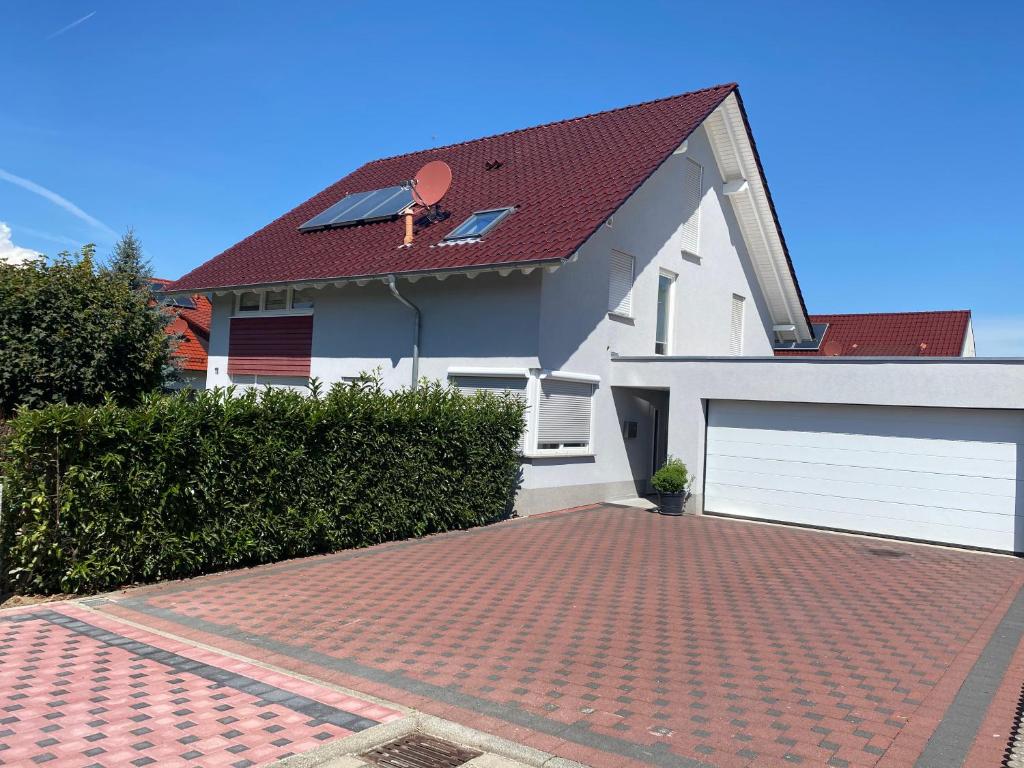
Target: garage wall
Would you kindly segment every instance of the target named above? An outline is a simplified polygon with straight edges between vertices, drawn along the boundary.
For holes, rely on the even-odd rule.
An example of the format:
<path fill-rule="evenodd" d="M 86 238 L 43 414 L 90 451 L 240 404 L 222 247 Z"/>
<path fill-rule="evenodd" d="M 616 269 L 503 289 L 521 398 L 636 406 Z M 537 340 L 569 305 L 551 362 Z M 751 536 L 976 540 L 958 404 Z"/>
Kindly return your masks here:
<path fill-rule="evenodd" d="M 718 400 L 753 401 L 775 403 L 828 403 L 844 405 L 874 405 L 964 409 L 993 409 L 1019 414 L 1024 412 L 1024 359 L 962 358 L 623 358 L 613 360 L 611 378 L 612 386 L 657 388 L 669 392 L 669 452 L 686 461 L 694 477 L 694 511 L 703 511 L 705 462 L 706 404 Z M 1017 452 L 1016 480 L 1024 479 L 1024 458 Z M 1019 434 L 1016 443 L 1024 443 L 1024 434 Z M 1024 548 L 1018 534 L 1017 549 Z"/>

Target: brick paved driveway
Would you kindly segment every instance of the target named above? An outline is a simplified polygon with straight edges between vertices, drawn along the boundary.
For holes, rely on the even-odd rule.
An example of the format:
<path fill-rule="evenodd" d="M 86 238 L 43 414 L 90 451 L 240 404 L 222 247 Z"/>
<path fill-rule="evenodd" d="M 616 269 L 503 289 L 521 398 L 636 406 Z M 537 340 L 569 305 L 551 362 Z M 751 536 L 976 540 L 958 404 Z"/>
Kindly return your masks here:
<path fill-rule="evenodd" d="M 48 764 L 71 767 L 112 768 L 155 765 L 248 768 L 309 750 L 331 740 L 402 717 L 399 712 L 321 686 L 149 632 L 73 604 L 64 603 L 0 612 L 0 765 L 29 766 Z"/>
<path fill-rule="evenodd" d="M 1005 719 L 987 706 L 1017 646 L 1024 607 L 1024 562 L 1005 557 L 711 518 L 668 518 L 637 510 L 608 505 L 457 533 L 132 591 L 101 609 L 378 696 L 596 766 L 915 765 L 960 765 L 987 712 L 989 728 L 1002 727 Z"/>

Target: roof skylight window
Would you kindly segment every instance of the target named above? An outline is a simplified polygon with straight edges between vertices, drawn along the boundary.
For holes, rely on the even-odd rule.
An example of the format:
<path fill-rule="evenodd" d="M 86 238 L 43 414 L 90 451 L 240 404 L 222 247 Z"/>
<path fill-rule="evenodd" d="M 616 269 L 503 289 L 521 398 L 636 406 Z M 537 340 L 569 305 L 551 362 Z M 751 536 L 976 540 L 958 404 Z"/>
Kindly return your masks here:
<path fill-rule="evenodd" d="M 479 238 L 491 230 L 514 210 L 511 206 L 502 208 L 475 212 L 452 232 L 445 236 L 444 240 Z"/>

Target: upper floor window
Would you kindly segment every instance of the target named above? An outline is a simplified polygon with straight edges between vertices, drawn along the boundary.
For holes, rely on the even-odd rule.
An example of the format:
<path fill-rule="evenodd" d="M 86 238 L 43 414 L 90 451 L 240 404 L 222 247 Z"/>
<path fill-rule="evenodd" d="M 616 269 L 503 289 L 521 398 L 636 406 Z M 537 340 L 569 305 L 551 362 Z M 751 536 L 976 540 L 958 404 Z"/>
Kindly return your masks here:
<path fill-rule="evenodd" d="M 745 302 L 745 297 L 733 293 L 732 300 L 731 322 L 730 335 L 730 351 L 732 355 L 742 355 L 743 347 L 744 314 Z"/>
<path fill-rule="evenodd" d="M 659 273 L 657 296 L 655 354 L 660 355 L 670 355 L 674 310 L 674 300 L 676 275 L 664 270 Z"/>
<path fill-rule="evenodd" d="M 611 252 L 609 286 L 608 309 L 610 313 L 626 317 L 632 317 L 632 297 L 635 263 L 633 256 L 615 250 Z"/>
<path fill-rule="evenodd" d="M 702 196 L 703 170 L 702 166 L 687 156 L 684 160 L 683 198 L 683 223 L 681 235 L 681 251 L 699 257 L 700 231 L 700 205 Z"/>
<path fill-rule="evenodd" d="M 261 291 L 246 291 L 237 295 L 236 304 L 236 313 L 275 313 L 293 312 L 301 314 L 312 310 L 314 303 L 311 289 L 301 289 L 285 288 Z"/>
<path fill-rule="evenodd" d="M 510 207 L 475 212 L 454 230 L 445 236 L 446 240 L 470 238 L 479 238 L 491 230 L 502 220 L 514 210 Z"/>

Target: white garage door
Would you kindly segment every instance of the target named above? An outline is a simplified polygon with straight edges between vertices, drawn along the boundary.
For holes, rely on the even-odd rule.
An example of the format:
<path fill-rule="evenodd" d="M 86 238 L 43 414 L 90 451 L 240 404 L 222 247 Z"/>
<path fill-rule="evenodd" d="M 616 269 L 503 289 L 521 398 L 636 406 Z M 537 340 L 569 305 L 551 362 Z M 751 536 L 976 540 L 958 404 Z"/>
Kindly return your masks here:
<path fill-rule="evenodd" d="M 709 404 L 704 509 L 711 512 L 1008 551 L 1024 551 L 1024 413 L 1012 411 L 721 401 Z"/>

